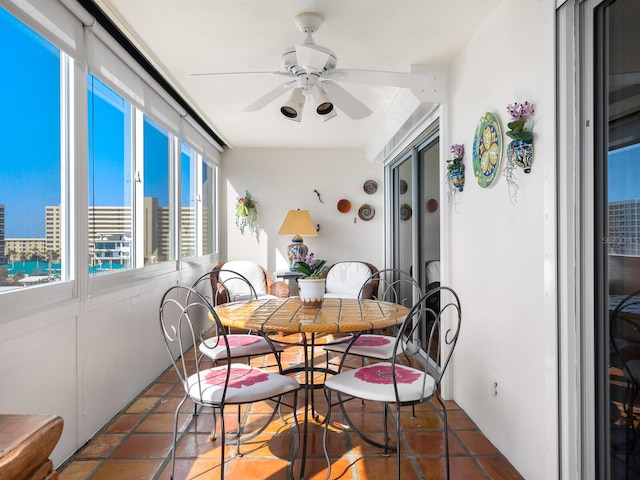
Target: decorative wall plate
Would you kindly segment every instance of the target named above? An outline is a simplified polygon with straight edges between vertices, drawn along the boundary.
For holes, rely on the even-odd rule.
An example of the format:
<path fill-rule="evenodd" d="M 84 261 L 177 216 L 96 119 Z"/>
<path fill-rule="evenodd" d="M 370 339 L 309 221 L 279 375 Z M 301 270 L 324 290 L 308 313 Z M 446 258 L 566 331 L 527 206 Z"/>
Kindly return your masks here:
<path fill-rule="evenodd" d="M 372 219 L 375 215 L 375 211 L 374 207 L 368 204 L 364 204 L 359 208 L 358 213 L 358 215 L 360 219 L 364 221 L 368 221 Z"/>
<path fill-rule="evenodd" d="M 372 180 L 367 180 L 364 184 L 363 186 L 364 192 L 368 194 L 372 194 L 376 193 L 378 186 L 376 181 Z"/>
<path fill-rule="evenodd" d="M 439 205 L 437 200 L 433 198 L 427 201 L 426 206 L 427 211 L 430 213 L 437 211 Z"/>
<path fill-rule="evenodd" d="M 492 185 L 496 178 L 500 168 L 500 164 L 502 156 L 502 134 L 499 122 L 495 115 L 489 112 L 485 112 L 482 116 L 477 126 L 473 143 L 473 167 L 476 180 L 481 187 L 486 188 Z"/>
<path fill-rule="evenodd" d="M 400 180 L 399 185 L 400 194 L 405 194 L 408 190 L 408 185 L 406 181 L 404 180 Z"/>
<path fill-rule="evenodd" d="M 342 213 L 346 213 L 350 211 L 351 207 L 351 204 L 349 200 L 345 199 L 342 199 L 338 201 L 337 206 L 338 211 Z"/>
<path fill-rule="evenodd" d="M 406 221 L 407 220 L 411 219 L 412 215 L 412 210 L 411 206 L 407 204 L 403 204 L 400 209 L 400 215 L 401 219 Z"/>

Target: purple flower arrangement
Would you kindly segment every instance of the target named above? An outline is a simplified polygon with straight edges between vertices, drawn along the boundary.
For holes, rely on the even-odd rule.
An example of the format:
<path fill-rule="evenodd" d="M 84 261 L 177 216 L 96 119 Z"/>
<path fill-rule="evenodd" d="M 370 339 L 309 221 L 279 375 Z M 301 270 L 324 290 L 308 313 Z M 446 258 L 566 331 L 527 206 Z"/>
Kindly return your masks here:
<path fill-rule="evenodd" d="M 314 254 L 310 253 L 303 257 L 297 252 L 294 257 L 294 270 L 304 275 L 308 278 L 321 278 L 322 273 L 327 269 L 326 260 L 315 259 Z"/>
<path fill-rule="evenodd" d="M 462 192 L 465 182 L 464 173 L 464 165 L 463 161 L 464 153 L 464 144 L 455 144 L 450 147 L 450 151 L 453 159 L 447 161 L 447 168 L 448 172 L 447 175 L 452 189 Z"/>
<path fill-rule="evenodd" d="M 505 133 L 514 140 L 521 140 L 527 142 L 531 142 L 533 138 L 533 132 L 527 129 L 525 125 L 528 120 L 533 117 L 535 110 L 534 105 L 527 101 L 520 103 L 516 102 L 507 106 L 507 112 L 511 117 L 512 121 L 507 125 L 510 130 Z"/>
<path fill-rule="evenodd" d="M 451 146 L 450 151 L 453 159 L 448 161 L 447 169 L 450 170 L 461 167 L 464 155 L 464 144 L 455 144 Z"/>

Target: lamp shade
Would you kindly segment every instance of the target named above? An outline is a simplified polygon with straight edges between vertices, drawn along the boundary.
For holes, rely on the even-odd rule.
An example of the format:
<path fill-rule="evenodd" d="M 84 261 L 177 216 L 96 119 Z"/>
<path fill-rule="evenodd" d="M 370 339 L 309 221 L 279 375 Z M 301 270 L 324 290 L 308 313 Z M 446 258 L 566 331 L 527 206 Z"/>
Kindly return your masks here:
<path fill-rule="evenodd" d="M 308 210 L 301 210 L 289 210 L 278 233 L 280 235 L 305 236 L 312 236 L 317 237 L 318 235 L 314 224 L 311 218 Z"/>
<path fill-rule="evenodd" d="M 317 231 L 310 216 L 308 210 L 290 210 L 278 232 L 279 235 L 292 235 L 292 242 L 287 248 L 287 256 L 291 270 L 295 270 L 296 257 L 304 258 L 308 252 L 308 247 L 303 242 L 302 236 L 317 236 Z"/>

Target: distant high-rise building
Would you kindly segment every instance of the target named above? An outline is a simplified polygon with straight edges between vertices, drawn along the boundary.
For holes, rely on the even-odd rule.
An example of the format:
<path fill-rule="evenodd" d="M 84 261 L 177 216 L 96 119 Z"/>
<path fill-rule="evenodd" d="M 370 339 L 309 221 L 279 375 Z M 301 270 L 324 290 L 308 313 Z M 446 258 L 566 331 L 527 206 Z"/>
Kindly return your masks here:
<path fill-rule="evenodd" d="M 129 267 L 133 253 L 131 249 L 131 242 L 133 227 L 131 207 L 112 206 L 89 207 L 88 222 L 88 244 L 89 254 L 92 259 L 92 264 L 103 262 L 107 253 L 105 248 L 97 248 L 96 243 L 101 242 L 110 242 L 114 241 L 125 242 L 126 246 L 117 247 L 128 259 L 121 258 L 116 262 L 114 257 L 112 261 Z M 157 197 L 145 197 L 144 202 L 144 264 L 161 262 L 171 258 L 170 208 L 158 206 Z M 62 224 L 59 206 L 46 206 L 46 251 L 61 253 Z M 195 220 L 195 209 L 191 207 L 183 207 L 181 211 L 182 245 L 182 251 L 185 256 L 192 256 L 196 255 Z"/>
<path fill-rule="evenodd" d="M 6 252 L 8 253 L 12 252 L 13 260 L 15 262 L 20 261 L 31 260 L 33 256 L 37 254 L 41 259 L 46 257 L 46 242 L 44 238 L 32 237 L 25 237 L 21 238 L 15 237 L 17 238 L 6 238 L 5 241 Z"/>
<path fill-rule="evenodd" d="M 4 208 L 5 208 L 4 204 L 0 204 L 0 265 L 7 263 L 7 259 L 5 253 L 5 225 Z"/>
<path fill-rule="evenodd" d="M 640 199 L 623 201 L 609 203 L 608 211 L 609 215 L 609 229 L 607 241 L 609 246 L 609 253 L 614 255 L 631 256 L 640 256 Z"/>
<path fill-rule="evenodd" d="M 47 252 L 52 252 L 54 256 L 60 257 L 61 252 L 61 235 L 62 229 L 60 211 L 60 206 L 45 206 L 45 226 L 46 248 Z"/>
<path fill-rule="evenodd" d="M 114 263 L 126 267 L 130 267 L 131 253 L 131 238 L 130 234 L 109 234 L 105 235 L 101 235 L 94 245 L 94 256 L 97 265 L 108 263 L 112 267 Z"/>

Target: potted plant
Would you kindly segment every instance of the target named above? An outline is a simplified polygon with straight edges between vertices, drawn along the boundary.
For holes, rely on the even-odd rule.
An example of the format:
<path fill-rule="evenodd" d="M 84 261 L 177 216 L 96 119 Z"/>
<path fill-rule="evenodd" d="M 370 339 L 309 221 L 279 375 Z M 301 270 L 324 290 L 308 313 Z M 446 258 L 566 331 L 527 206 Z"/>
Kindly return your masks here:
<path fill-rule="evenodd" d="M 329 268 L 325 260 L 315 259 L 314 254 L 310 253 L 303 257 L 298 254 L 294 257 L 294 270 L 304 275 L 303 278 L 298 279 L 299 295 L 304 308 L 319 308 L 323 303 L 325 288 L 325 279 L 321 275 Z"/>
<path fill-rule="evenodd" d="M 461 192 L 463 191 L 465 180 L 464 172 L 465 168 L 463 161 L 464 155 L 464 144 L 453 144 L 450 149 L 453 159 L 447 161 L 447 175 L 451 186 Z"/>
<path fill-rule="evenodd" d="M 239 229 L 241 234 L 244 235 L 245 228 L 248 228 L 251 234 L 255 236 L 257 241 L 259 238 L 260 229 L 258 225 L 258 216 L 256 204 L 251 195 L 248 191 L 245 191 L 245 196 L 238 198 L 235 211 L 235 224 Z"/>
<path fill-rule="evenodd" d="M 507 106 L 507 111 L 512 120 L 507 125 L 509 129 L 506 133 L 513 141 L 510 142 L 507 157 L 514 163 L 522 168 L 526 174 L 531 171 L 531 165 L 533 157 L 533 131 L 526 124 L 533 116 L 535 111 L 532 103 L 526 101 L 522 103 L 516 102 Z"/>

